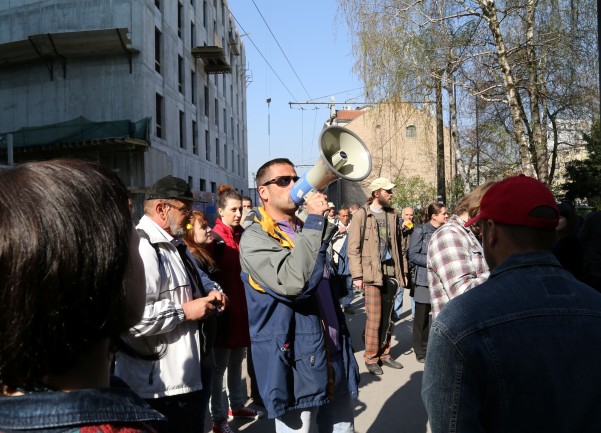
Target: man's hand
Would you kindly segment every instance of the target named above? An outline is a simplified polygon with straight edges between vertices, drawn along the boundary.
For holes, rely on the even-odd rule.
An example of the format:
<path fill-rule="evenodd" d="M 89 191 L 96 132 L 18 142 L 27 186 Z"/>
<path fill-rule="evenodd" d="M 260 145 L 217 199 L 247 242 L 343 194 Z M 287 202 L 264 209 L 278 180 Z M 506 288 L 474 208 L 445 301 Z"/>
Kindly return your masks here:
<path fill-rule="evenodd" d="M 305 209 L 308 214 L 324 215 L 325 212 L 329 210 L 328 200 L 326 195 L 320 192 L 316 192 L 309 197 L 305 202 Z"/>
<path fill-rule="evenodd" d="M 216 291 L 212 291 L 205 297 L 196 299 L 182 304 L 186 320 L 200 320 L 205 319 L 215 312 L 222 311 L 227 308 L 229 301 L 227 297 L 223 292 Z"/>

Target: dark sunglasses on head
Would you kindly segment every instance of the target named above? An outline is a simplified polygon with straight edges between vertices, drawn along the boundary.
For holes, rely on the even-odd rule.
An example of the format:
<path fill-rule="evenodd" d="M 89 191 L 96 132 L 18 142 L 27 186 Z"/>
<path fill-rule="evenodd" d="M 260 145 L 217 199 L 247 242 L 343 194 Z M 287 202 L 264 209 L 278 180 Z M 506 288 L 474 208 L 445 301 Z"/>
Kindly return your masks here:
<path fill-rule="evenodd" d="M 261 185 L 263 186 L 267 186 L 271 184 L 275 184 L 280 187 L 285 187 L 289 185 L 290 181 L 297 182 L 299 178 L 298 176 L 279 176 L 275 178 L 268 181 Z"/>

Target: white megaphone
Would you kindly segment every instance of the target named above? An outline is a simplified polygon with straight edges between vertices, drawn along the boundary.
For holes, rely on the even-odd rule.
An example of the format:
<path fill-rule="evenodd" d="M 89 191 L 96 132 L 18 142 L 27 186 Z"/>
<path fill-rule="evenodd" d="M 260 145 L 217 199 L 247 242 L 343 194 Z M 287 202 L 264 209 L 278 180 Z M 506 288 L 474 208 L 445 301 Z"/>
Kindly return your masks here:
<path fill-rule="evenodd" d="M 372 166 L 371 155 L 362 140 L 353 132 L 343 127 L 331 126 L 324 129 L 320 136 L 319 142 L 320 158 L 311 169 L 298 180 L 292 187 L 290 191 L 290 196 L 293 202 L 300 206 L 308 194 L 317 191 L 323 191 L 330 184 L 339 178 L 355 182 L 363 180 L 370 174 Z"/>

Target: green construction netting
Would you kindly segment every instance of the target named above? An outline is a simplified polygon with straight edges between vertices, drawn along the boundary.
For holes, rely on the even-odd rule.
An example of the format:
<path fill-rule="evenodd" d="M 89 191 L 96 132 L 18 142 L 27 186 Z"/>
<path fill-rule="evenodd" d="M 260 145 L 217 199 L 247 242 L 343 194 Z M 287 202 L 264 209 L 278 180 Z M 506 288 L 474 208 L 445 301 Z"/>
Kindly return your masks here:
<path fill-rule="evenodd" d="M 34 127 L 25 127 L 13 132 L 13 144 L 14 148 L 89 141 L 103 139 L 130 138 L 149 141 L 149 127 L 151 118 L 147 117 L 136 122 L 128 120 L 120 120 L 100 122 L 93 122 L 81 116 L 65 122 Z M 7 139 L 0 140 L 0 148 L 7 148 Z"/>

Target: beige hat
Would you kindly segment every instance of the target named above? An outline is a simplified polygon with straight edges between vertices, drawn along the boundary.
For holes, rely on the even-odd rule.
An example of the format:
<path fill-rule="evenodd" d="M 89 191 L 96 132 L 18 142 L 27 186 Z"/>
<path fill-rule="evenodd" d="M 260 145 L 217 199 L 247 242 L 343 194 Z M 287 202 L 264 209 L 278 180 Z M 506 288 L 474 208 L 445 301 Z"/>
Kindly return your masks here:
<path fill-rule="evenodd" d="M 335 206 L 333 202 L 328 202 L 329 209 L 330 208 L 335 208 Z"/>
<path fill-rule="evenodd" d="M 371 182 L 369 187 L 369 191 L 372 192 L 382 189 L 388 190 L 394 188 L 395 184 L 391 182 L 388 178 L 381 177 L 376 179 Z"/>

